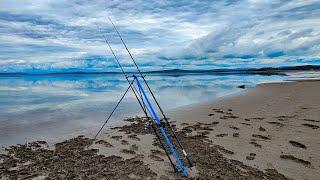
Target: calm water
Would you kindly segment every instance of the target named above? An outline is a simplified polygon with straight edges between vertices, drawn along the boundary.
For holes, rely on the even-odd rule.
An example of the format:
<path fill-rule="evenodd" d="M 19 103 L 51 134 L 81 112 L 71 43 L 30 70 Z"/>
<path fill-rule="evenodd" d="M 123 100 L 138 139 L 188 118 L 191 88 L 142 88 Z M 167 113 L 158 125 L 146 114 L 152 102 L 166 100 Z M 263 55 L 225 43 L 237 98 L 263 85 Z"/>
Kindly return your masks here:
<path fill-rule="evenodd" d="M 23 143 L 35 139 L 45 139 L 51 141 L 58 140 L 81 134 L 92 135 L 104 121 L 106 117 L 126 89 L 128 85 L 124 78 L 120 75 L 95 76 L 91 75 L 85 76 L 35 76 L 13 77 L 0 77 L 0 142 L 1 146 L 18 143 Z M 171 76 L 167 76 L 149 75 L 147 78 L 150 85 L 164 110 L 168 110 L 186 105 L 207 101 L 241 91 L 241 90 L 235 87 L 240 84 L 245 84 L 250 87 L 254 87 L 257 83 L 282 81 L 296 76 L 285 76 L 275 75 L 271 76 L 253 75 L 188 75 L 175 77 Z M 142 114 L 136 101 L 133 94 L 129 93 L 123 101 L 113 119 L 111 119 L 109 126 L 115 125 L 120 122 L 122 118 Z"/>

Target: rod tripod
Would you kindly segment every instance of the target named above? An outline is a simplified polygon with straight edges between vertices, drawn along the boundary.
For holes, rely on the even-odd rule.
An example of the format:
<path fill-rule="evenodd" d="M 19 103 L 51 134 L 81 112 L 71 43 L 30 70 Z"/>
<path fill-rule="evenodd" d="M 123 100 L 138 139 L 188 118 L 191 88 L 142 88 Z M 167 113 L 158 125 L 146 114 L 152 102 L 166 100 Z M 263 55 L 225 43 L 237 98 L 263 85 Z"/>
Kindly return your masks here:
<path fill-rule="evenodd" d="M 146 110 L 147 108 L 149 112 L 153 121 L 159 126 L 160 130 L 160 131 L 168 146 L 176 161 L 178 168 L 177 170 L 185 176 L 187 175 L 187 167 L 183 165 L 183 163 L 180 158 L 176 150 L 176 149 L 171 141 L 167 132 L 164 126 L 164 123 L 161 122 L 161 120 L 158 115 L 149 99 L 149 98 L 144 89 L 138 77 L 134 75 L 135 80 L 138 87 L 142 94 L 142 100 L 146 105 Z"/>
<path fill-rule="evenodd" d="M 168 120 L 152 91 L 144 76 L 140 70 L 136 62 L 131 54 L 122 37 L 118 30 L 110 18 L 108 19 L 112 24 L 117 34 L 121 40 L 125 48 L 133 62 L 138 71 L 139 76 L 133 75 L 133 79 L 131 83 L 127 74 L 124 70 L 113 50 L 106 37 L 104 37 L 105 41 L 113 55 L 117 63 L 129 84 L 129 86 L 105 122 L 95 136 L 94 141 L 98 135 L 104 127 L 111 117 L 114 112 L 117 108 L 129 90 L 130 89 L 132 90 L 136 98 L 146 117 L 150 120 L 152 120 L 151 126 L 162 148 L 165 152 L 174 170 L 177 171 L 187 177 L 188 167 L 184 165 L 171 139 L 175 140 L 180 148 L 190 167 L 194 166 L 193 165 L 187 153 L 180 142 Z M 157 131 L 155 126 L 157 126 L 171 153 L 176 161 L 176 166 L 173 162 L 167 149 L 162 141 L 158 132 Z M 154 101 L 158 110 L 159 109 L 163 118 L 162 117 L 161 119 L 153 105 Z M 171 133 L 171 137 L 167 132 L 165 126 L 167 126 Z M 152 102 L 147 94 L 151 94 Z M 146 86 L 148 91 L 145 91 L 144 86 Z M 142 82 L 138 79 L 142 78 Z M 164 122 L 161 121 L 162 118 Z"/>

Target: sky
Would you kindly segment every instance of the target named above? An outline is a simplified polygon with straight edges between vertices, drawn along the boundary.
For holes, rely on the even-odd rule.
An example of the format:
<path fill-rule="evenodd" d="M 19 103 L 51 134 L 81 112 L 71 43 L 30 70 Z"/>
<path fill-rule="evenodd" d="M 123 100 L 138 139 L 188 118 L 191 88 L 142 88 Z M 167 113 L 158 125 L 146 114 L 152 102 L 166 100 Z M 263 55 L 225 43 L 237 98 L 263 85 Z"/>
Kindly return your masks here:
<path fill-rule="evenodd" d="M 108 16 L 114 21 L 137 62 L 143 71 L 170 69 L 176 68 L 183 69 L 250 68 L 290 66 L 311 64 L 320 66 L 320 0 L 178 0 L 172 1 L 154 0 L 14 0 L 0 0 L 0 72 L 29 72 L 33 73 L 87 71 L 85 72 L 118 71 L 119 69 L 106 45 L 104 38 L 109 40 L 118 57 L 126 70 L 132 70 L 132 64 L 130 59 L 108 20 Z"/>

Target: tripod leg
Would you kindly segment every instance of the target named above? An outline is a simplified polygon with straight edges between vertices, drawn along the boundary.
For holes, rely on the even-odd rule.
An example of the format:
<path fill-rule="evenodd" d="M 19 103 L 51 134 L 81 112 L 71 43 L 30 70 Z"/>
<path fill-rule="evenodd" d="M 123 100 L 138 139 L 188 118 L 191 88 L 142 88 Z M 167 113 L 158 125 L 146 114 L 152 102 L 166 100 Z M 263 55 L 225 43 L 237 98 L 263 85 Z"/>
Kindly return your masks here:
<path fill-rule="evenodd" d="M 121 102 L 124 98 L 127 93 L 132 86 L 135 80 L 134 78 L 129 85 L 129 86 L 126 90 L 125 92 L 117 103 L 113 110 L 112 111 L 109 115 L 105 122 L 104 123 L 94 137 L 93 141 L 95 141 L 97 137 L 107 123 L 109 121 L 113 114 L 116 110 L 120 104 Z M 90 145 L 87 147 L 90 147 L 91 143 Z"/>
<path fill-rule="evenodd" d="M 171 159 L 171 158 L 164 145 L 160 138 L 160 137 L 155 128 L 153 124 L 151 126 L 156 136 L 159 141 L 162 148 L 165 152 L 174 170 L 174 172 L 177 172 L 177 170 L 174 164 Z"/>

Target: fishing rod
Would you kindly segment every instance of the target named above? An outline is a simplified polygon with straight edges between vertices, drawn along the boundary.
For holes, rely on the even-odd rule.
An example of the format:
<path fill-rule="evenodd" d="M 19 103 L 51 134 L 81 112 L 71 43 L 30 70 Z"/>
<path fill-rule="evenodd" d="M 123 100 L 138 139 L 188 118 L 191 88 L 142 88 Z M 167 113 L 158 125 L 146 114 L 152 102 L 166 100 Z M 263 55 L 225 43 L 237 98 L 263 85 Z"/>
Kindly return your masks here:
<path fill-rule="evenodd" d="M 136 92 L 137 91 L 135 87 L 136 86 L 131 86 L 131 90 L 132 90 L 137 100 L 145 115 L 147 119 L 150 119 L 146 110 L 148 110 L 145 108 L 145 104 L 142 98 L 142 94 L 141 96 L 140 94 L 141 100 L 139 98 Z M 105 41 L 113 55 L 116 60 L 117 63 L 126 79 L 128 79 L 127 80 L 129 84 L 129 80 L 128 77 L 121 64 L 118 58 L 115 54 L 105 35 Z M 176 170 L 176 168 L 172 161 L 171 156 L 170 158 L 169 154 L 165 148 L 165 147 L 157 132 L 156 131 L 154 126 L 152 124 L 151 126 L 153 130 L 156 135 L 156 136 L 159 141 L 162 148 L 165 152 L 175 172 Z M 134 80 L 136 80 L 136 77 L 134 77 Z M 138 92 L 141 92 L 140 88 Z"/>
<path fill-rule="evenodd" d="M 104 35 L 103 34 L 104 40 L 113 56 L 117 63 L 117 64 L 121 70 L 122 73 L 129 84 L 130 84 L 130 81 L 128 76 L 121 64 L 113 49 L 110 44 L 105 34 Z M 137 95 L 136 92 L 138 92 L 138 91 L 133 83 L 133 86 L 131 88 L 133 92 L 137 99 Z M 98 28 L 100 33 L 102 33 L 101 29 L 97 23 L 96 25 Z M 145 105 L 143 101 L 142 100 L 144 111 L 145 109 Z M 143 96 L 139 97 L 142 98 L 142 97 Z"/>
<path fill-rule="evenodd" d="M 136 91 L 132 88 L 135 87 L 133 83 L 134 79 L 131 83 L 130 81 L 121 64 L 120 64 L 118 59 L 110 45 L 105 35 L 104 34 L 104 39 L 109 48 L 113 55 L 116 60 L 117 63 L 126 79 L 129 84 L 129 86 L 128 88 L 118 102 L 102 126 L 96 134 L 93 140 L 96 140 L 97 137 L 101 131 L 107 123 L 112 116 L 115 111 L 119 105 L 122 100 L 125 96 L 129 89 L 130 89 L 130 87 L 137 98 Z M 98 27 L 100 34 L 101 32 L 101 30 L 97 23 L 96 26 Z M 138 98 L 138 100 L 140 104 L 140 100 Z"/>
<path fill-rule="evenodd" d="M 118 58 L 114 52 L 106 36 L 104 34 L 104 39 L 106 44 L 108 45 L 109 49 L 113 55 L 117 63 L 120 68 L 122 73 L 126 79 L 129 84 L 129 86 L 114 108 L 110 114 L 107 119 L 99 130 L 96 134 L 94 138 L 94 140 L 96 139 L 98 135 L 102 130 L 109 120 L 117 108 L 124 97 L 127 93 L 130 88 L 133 92 L 136 98 L 146 117 L 146 118 L 150 120 L 150 118 L 148 115 L 147 110 L 144 103 L 140 89 L 138 91 L 133 83 L 136 79 L 136 77 L 132 77 L 135 78 L 130 82 L 129 78 L 127 74 L 124 70 Z M 160 145 L 165 152 L 165 153 L 171 164 L 175 172 L 177 170 L 171 158 L 162 141 L 153 124 L 151 124 L 151 126 L 160 144 Z M 140 92 L 140 100 L 136 92 Z M 100 29 L 98 25 L 97 25 L 99 29 Z"/>
<path fill-rule="evenodd" d="M 106 37 L 105 35 L 105 41 L 108 46 L 110 51 L 111 51 L 113 55 L 116 60 L 117 63 L 126 79 L 128 83 L 130 82 L 127 74 L 124 70 L 119 60 L 115 54 L 111 46 Z M 137 97 L 137 92 L 139 92 L 136 88 L 134 84 L 131 88 L 131 89 L 133 92 L 136 98 L 139 100 L 138 95 Z M 142 105 L 143 105 L 142 107 L 145 112 L 146 108 L 145 110 L 145 104 L 142 100 Z M 140 94 L 140 98 L 142 99 L 142 97 Z"/>
<path fill-rule="evenodd" d="M 168 120 L 168 119 L 157 100 L 154 94 L 146 80 L 141 71 L 135 60 L 132 55 L 129 49 L 123 39 L 122 36 L 113 22 L 109 16 L 108 18 L 109 20 L 113 26 L 114 29 L 120 39 L 126 50 L 133 62 L 135 66 L 143 80 L 147 87 L 152 97 L 160 111 L 166 123 L 169 127 L 169 128 L 172 133 L 173 137 L 174 137 L 187 160 L 189 164 L 189 168 L 193 166 L 192 162 L 189 157 L 187 153 L 183 147 L 179 139 L 175 133 L 171 125 Z"/>
<path fill-rule="evenodd" d="M 146 101 L 147 107 L 153 120 L 158 126 L 160 130 L 160 131 L 164 138 L 166 142 L 178 165 L 178 172 L 180 172 L 185 176 L 187 176 L 187 167 L 183 165 L 183 163 L 180 158 L 174 146 L 171 141 L 167 132 L 166 131 L 164 126 L 159 117 L 154 109 L 143 88 L 142 85 L 136 75 L 133 76 L 136 78 L 136 82 L 138 86 L 138 87 L 141 91 L 145 101 Z"/>

